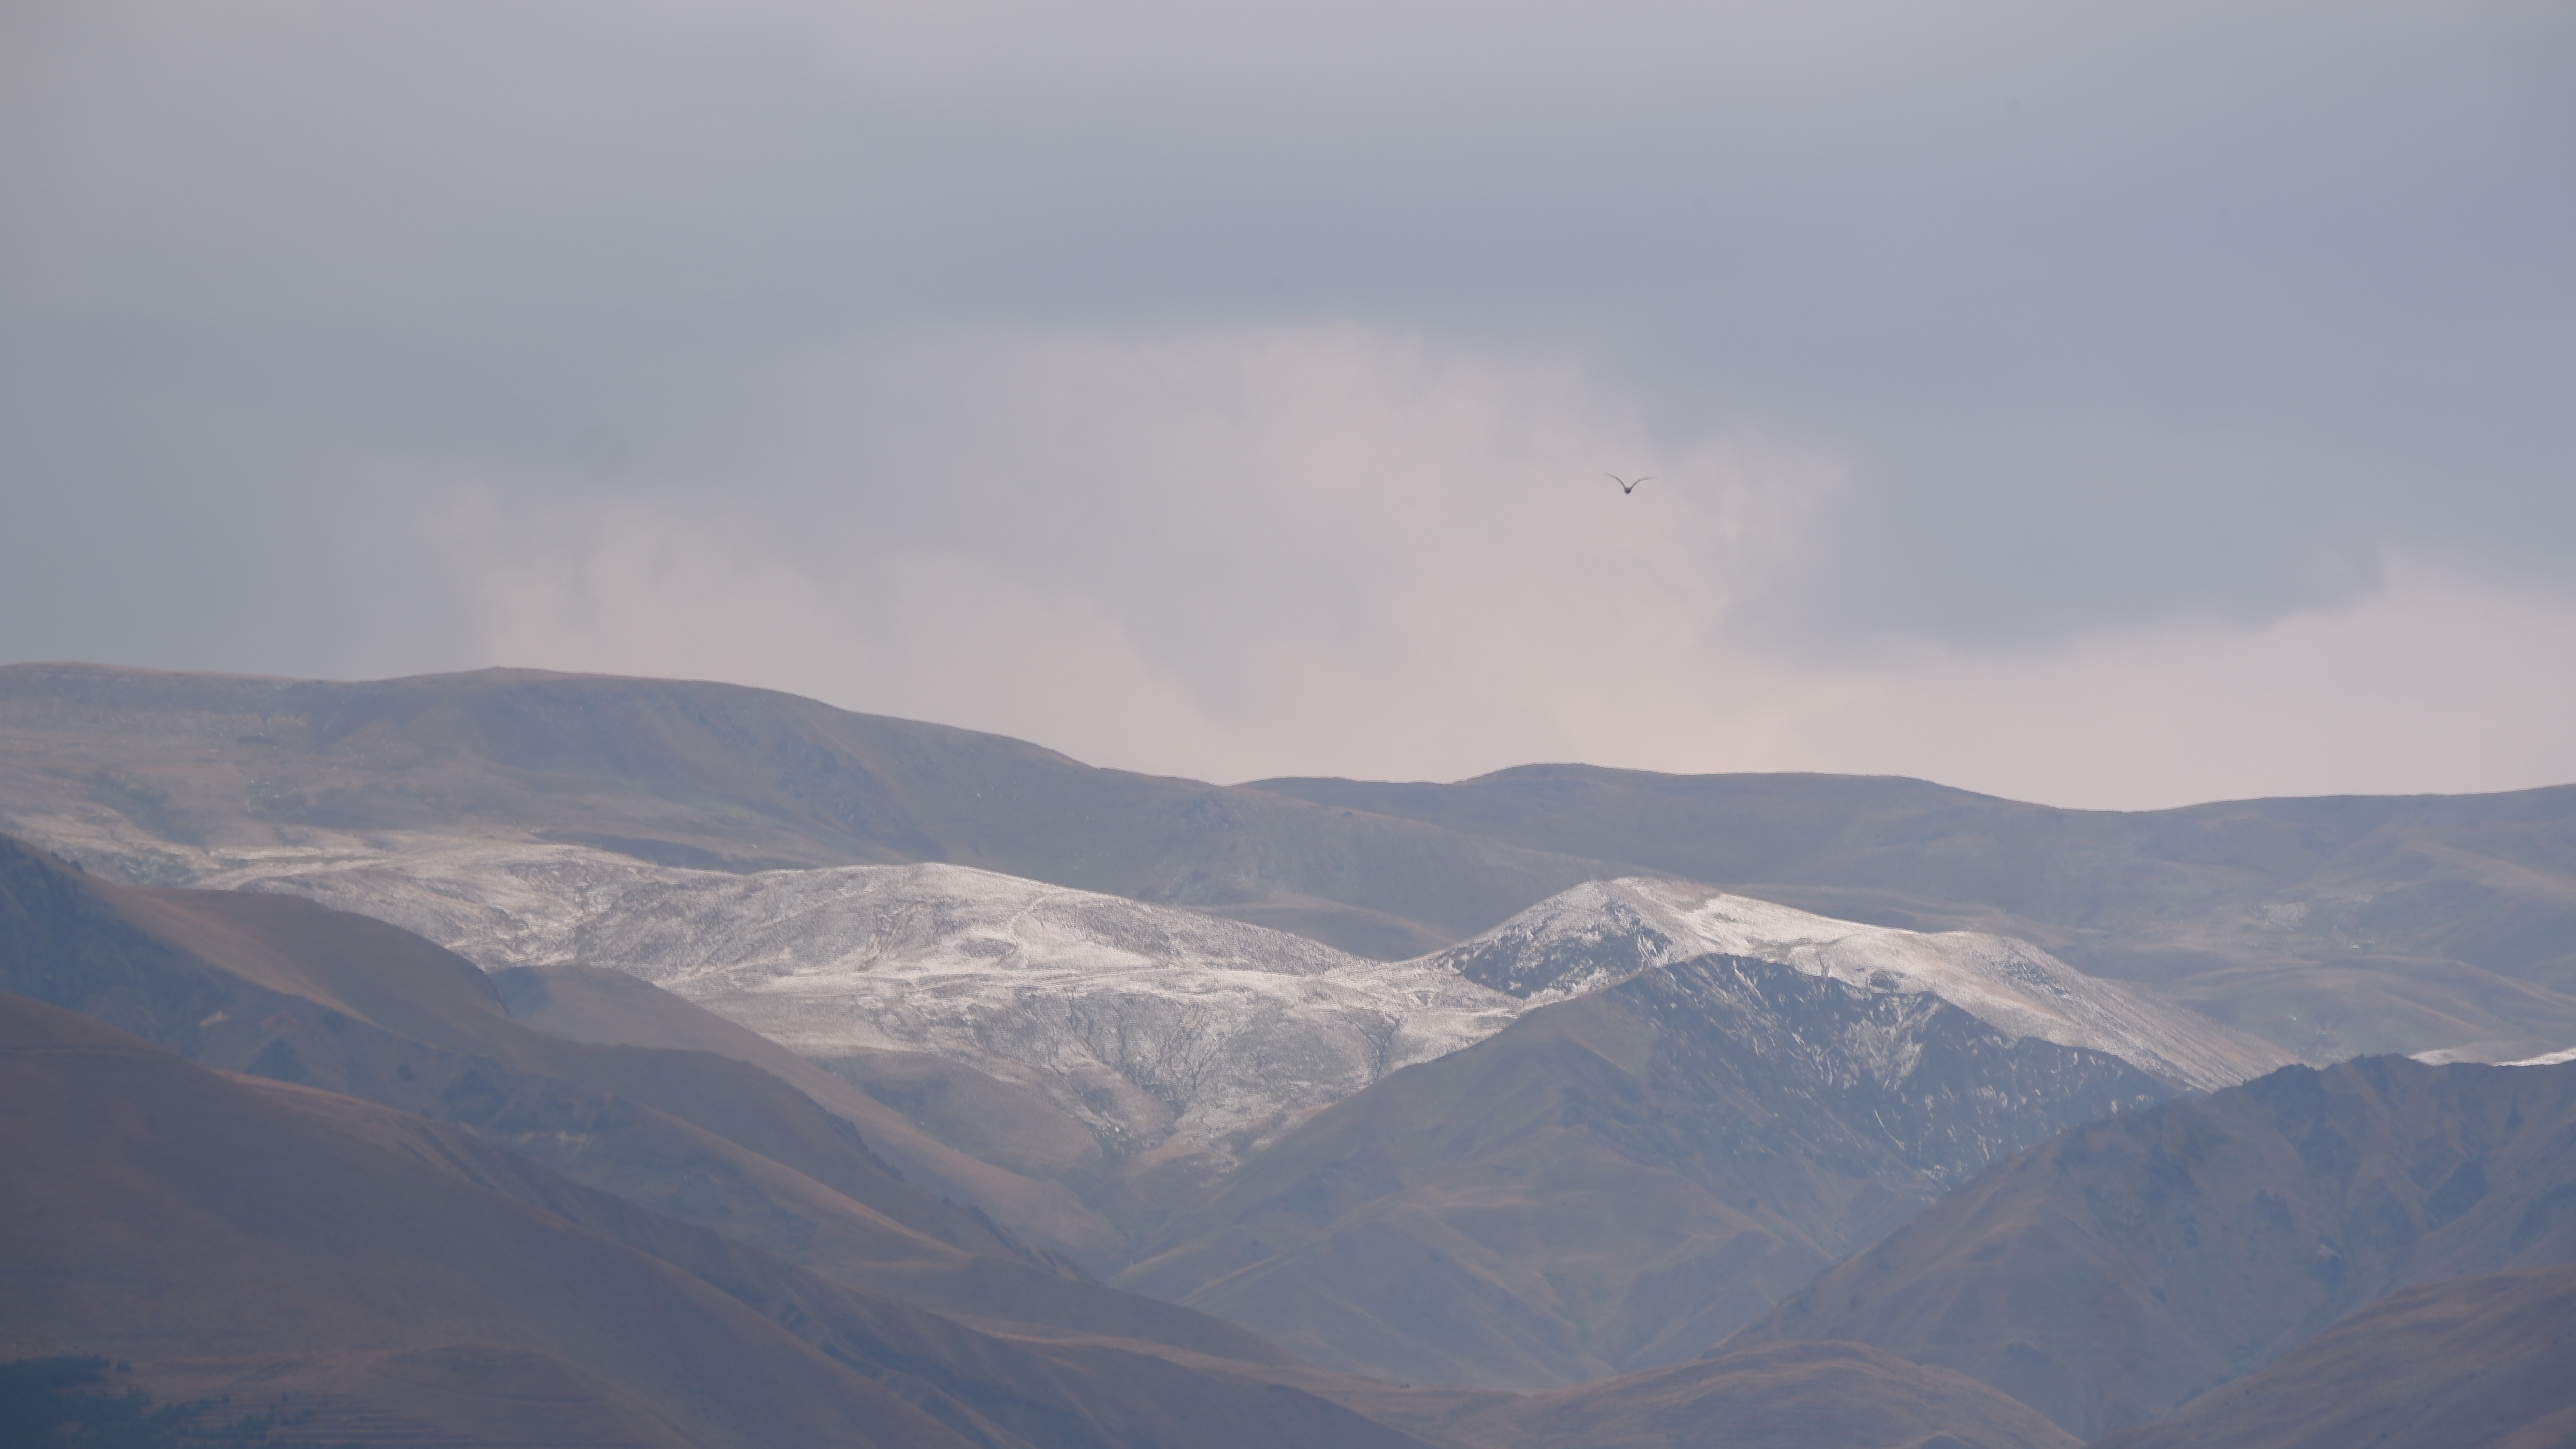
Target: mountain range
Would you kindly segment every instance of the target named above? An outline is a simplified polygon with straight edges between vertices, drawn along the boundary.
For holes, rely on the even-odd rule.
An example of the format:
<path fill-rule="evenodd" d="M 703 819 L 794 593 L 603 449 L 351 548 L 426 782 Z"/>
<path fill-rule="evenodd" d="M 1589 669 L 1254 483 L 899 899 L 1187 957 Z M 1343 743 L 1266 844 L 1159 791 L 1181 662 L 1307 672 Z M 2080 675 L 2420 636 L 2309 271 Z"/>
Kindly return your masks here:
<path fill-rule="evenodd" d="M 0 1364 L 0 1423 L 129 1422 L 178 1442 L 790 1444 L 859 1424 L 888 1442 L 1565 1445 L 2258 1443 L 2343 1424 L 2429 1445 L 2445 1426 L 2536 1445 L 2576 1409 L 2576 1358 L 2516 1335 L 2553 1322 L 2576 1249 L 2572 795 L 2244 803 L 2138 815 L 2053 811 L 1902 780 L 1652 776 L 1551 765 L 1444 786 L 1280 779 L 1231 788 L 1092 769 L 1034 746 L 723 686 L 502 672 L 349 685 L 21 665 L 0 670 L 0 823 L 31 843 L 0 842 L 0 1031 L 13 1157 L 43 1173 L 0 1254 L 14 1364 Z"/>
<path fill-rule="evenodd" d="M 0 858 L 0 1071 L 0 1139 L 18 1184 L 0 1211 L 0 1350 L 31 1371 L 0 1375 L 0 1422 L 111 1420 L 79 1386 L 85 1356 L 122 1361 L 112 1385 L 206 1431 L 186 1443 L 803 1445 L 861 1433 L 873 1444 L 1079 1446 L 1225 1443 L 1502 1449 L 1557 1435 L 1524 1419 L 1564 1404 L 1495 1394 L 1414 1394 L 1309 1368 L 1258 1337 L 1182 1308 L 1096 1286 L 879 1168 L 845 1120 L 819 1143 L 797 1135 L 818 1104 L 742 1058 L 697 1050 L 588 1045 L 527 1030 L 497 1009 L 500 998 L 568 989 L 574 1018 L 737 1046 L 736 1029 L 638 980 L 569 968 L 487 981 L 465 962 L 390 927 L 286 897 L 119 887 L 12 844 Z M 1953 1429 L 1997 1447 L 2072 1443 L 2033 1411 L 1964 1377 L 1855 1347 L 1824 1355 L 1766 1349 L 1589 1390 L 1612 1444 L 1685 1442 L 1727 1422 L 1812 1420 L 1852 1449 L 1895 1449 Z M 116 1019 L 243 1072 L 215 1072 L 95 1018 Z"/>
<path fill-rule="evenodd" d="M 1841 919 L 1919 930 L 1972 930 L 2029 942 L 2093 977 L 2135 982 L 2317 1064 L 2364 1053 L 2451 1050 L 2485 1060 L 2515 1059 L 2576 1044 L 2576 785 L 2492 795 L 2238 801 L 2143 813 L 2051 809 L 1905 779 L 1808 775 L 1672 776 L 1567 765 L 1529 766 L 1450 785 L 1283 779 L 1227 787 L 1088 767 L 1034 744 L 853 712 L 742 687 L 505 670 L 348 684 L 48 664 L 0 667 L 0 827 L 135 883 L 190 884 L 215 856 L 352 846 L 386 835 L 570 843 L 703 868 L 944 862 L 1215 914 L 1306 935 L 1355 954 L 1394 961 L 1453 944 L 1584 880 L 1645 875 L 1695 881 Z"/>

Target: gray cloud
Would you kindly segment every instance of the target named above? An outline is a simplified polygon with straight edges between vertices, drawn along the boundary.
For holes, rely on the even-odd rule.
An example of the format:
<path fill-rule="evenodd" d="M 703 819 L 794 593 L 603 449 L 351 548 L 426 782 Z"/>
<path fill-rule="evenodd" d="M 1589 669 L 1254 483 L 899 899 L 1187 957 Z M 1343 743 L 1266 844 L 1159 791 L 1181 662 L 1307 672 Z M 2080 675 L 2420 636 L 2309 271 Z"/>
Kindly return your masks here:
<path fill-rule="evenodd" d="M 2103 799 L 2268 786 L 2196 746 L 2135 784 L 2064 765 L 2021 786 L 1965 722 L 1922 740 L 1850 725 L 1854 698 L 1919 697 L 1942 667 L 2003 670 L 2035 695 L 2160 636 L 2218 655 L 2331 618 L 2387 630 L 2398 598 L 2553 640 L 2570 610 L 2576 512 L 2563 410 L 2576 389 L 2575 25 L 2545 4 L 1878 5 L 849 7 L 781 5 L 18 6 L 0 23 L 1 655 L 348 674 L 514 662 L 713 673 L 1016 731 L 1147 767 L 1465 772 L 1545 752 L 1617 752 L 1617 735 L 1529 671 L 1571 670 L 1618 712 L 1663 711 L 1625 758 L 1670 767 L 1890 768 Z M 2350 755 L 2348 788 L 2562 778 L 2576 755 L 2500 756 L 2467 733 L 2442 767 Z M 1651 538 L 1624 538 L 1562 509 L 1604 470 L 1664 472 Z M 1638 674 L 1759 677 L 1780 718 L 1756 729 L 1738 692 L 1661 694 Z M 1593 649 L 1547 621 L 1613 604 L 1655 616 L 1602 621 L 1633 647 Z M 2167 662 L 2168 685 L 2224 714 L 2244 677 Z M 1081 686 L 1085 659 L 1126 705 L 1024 699 Z M 759 643 L 748 598 L 816 616 Z M 2376 695 L 2321 684 L 2305 709 L 2341 720 Z M 2539 707 L 2493 680 L 2462 711 Z"/>

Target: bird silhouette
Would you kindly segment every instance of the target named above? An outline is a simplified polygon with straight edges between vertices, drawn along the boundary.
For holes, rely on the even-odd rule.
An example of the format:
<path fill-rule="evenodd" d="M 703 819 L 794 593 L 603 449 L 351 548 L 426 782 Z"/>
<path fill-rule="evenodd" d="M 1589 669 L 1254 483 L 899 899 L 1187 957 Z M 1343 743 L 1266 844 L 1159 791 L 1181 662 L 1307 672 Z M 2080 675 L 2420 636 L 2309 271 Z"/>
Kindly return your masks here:
<path fill-rule="evenodd" d="M 1620 485 L 1624 495 L 1633 494 L 1636 487 L 1646 481 L 1652 481 L 1656 475 L 1641 476 L 1633 481 L 1625 480 L 1614 474 L 1604 474 Z"/>

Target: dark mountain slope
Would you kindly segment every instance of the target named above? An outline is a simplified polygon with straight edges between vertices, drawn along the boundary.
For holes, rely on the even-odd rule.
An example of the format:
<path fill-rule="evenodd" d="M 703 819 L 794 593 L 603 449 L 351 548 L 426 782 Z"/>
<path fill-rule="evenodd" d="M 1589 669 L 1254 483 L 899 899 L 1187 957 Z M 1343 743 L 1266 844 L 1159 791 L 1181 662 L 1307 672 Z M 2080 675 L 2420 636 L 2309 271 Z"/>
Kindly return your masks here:
<path fill-rule="evenodd" d="M 2209 1389 L 2279 1358 L 2343 1315 L 2404 1284 L 2448 1276 L 2576 1261 L 2576 1067 L 2427 1066 L 2400 1058 L 2372 1058 L 2320 1071 L 2292 1067 L 2237 1088 L 2087 1124 L 1997 1165 L 1746 1329 L 1730 1345 L 1805 1339 L 1855 1340 L 1981 1378 L 2087 1437 L 2150 1422 Z"/>
<path fill-rule="evenodd" d="M 869 1145 L 910 1179 L 961 1201 L 975 1203 L 1041 1244 L 1081 1260 L 1114 1261 L 1126 1250 L 1123 1238 L 1047 1171 L 1067 1156 L 1099 1156 L 1099 1143 L 1079 1125 L 1028 1093 L 956 1063 L 908 1054 L 878 1053 L 868 1059 L 885 1076 L 909 1066 L 912 1077 L 931 1076 L 942 1086 L 942 1111 L 928 1107 L 919 1094 L 886 1093 L 888 1101 L 748 1030 L 628 973 L 598 968 L 564 966 L 502 969 L 491 976 L 513 1018 L 549 1036 L 590 1043 L 709 1052 L 757 1066 L 859 1128 Z"/>
<path fill-rule="evenodd" d="M 210 1073 L 124 1034 L 41 1004 L 0 996 L 0 1151 L 12 1165 L 12 1191 L 0 1195 L 0 1355 L 88 1354 L 147 1361 L 249 1355 L 312 1371 L 326 1359 L 472 1349 L 540 1359 L 560 1362 L 603 1407 L 602 1422 L 659 1426 L 670 1438 L 701 1445 L 790 1446 L 851 1442 L 928 1446 L 1331 1445 L 1402 1445 L 1402 1437 L 1291 1388 L 1258 1389 L 1132 1353 L 1076 1365 L 829 1282 L 770 1256 L 585 1187 L 451 1129 L 335 1094 Z"/>
<path fill-rule="evenodd" d="M 2100 1449 L 2406 1449 L 2561 1449 L 2576 1442 L 2576 1266 L 2444 1280 L 2400 1291 L 2341 1320 L 2294 1353 L 2261 1372 L 2202 1396 L 2162 1422 L 2099 1440 Z"/>
<path fill-rule="evenodd" d="M 2510 1057 L 2576 1042 L 2576 786 L 2462 797 L 2341 797 L 2227 802 L 2152 812 L 2064 811 L 1902 779 L 1805 775 L 1670 775 L 1557 764 L 1514 769 L 1454 784 L 1386 784 L 1323 779 L 1267 779 L 1246 788 L 1644 868 L 1844 918 L 1918 929 L 1977 929 L 2034 941 L 2085 972 L 2151 983 L 2320 1062 L 2359 1052 L 2481 1046 Z"/>
<path fill-rule="evenodd" d="M 1089 1284 L 1020 1246 L 979 1215 L 904 1181 L 842 1120 L 756 1065 L 711 1053 L 583 1044 L 544 1035 L 510 1019 L 492 982 L 468 963 L 396 928 L 282 896 L 127 888 L 79 875 L 0 838 L 0 986 L 139 1033 L 202 1063 L 341 1092 L 455 1124 L 588 1184 L 772 1251 L 840 1280 L 961 1312 L 1118 1334 L 1276 1363 L 1278 1350 L 1220 1321 Z"/>
<path fill-rule="evenodd" d="M 503 671 L 346 684 L 50 665 L 0 667 L 0 812 L 16 831 L 77 852 L 142 883 L 172 884 L 178 853 L 154 846 L 260 848 L 336 835 L 415 831 L 587 844 L 667 864 L 715 868 L 942 860 L 1144 900 L 1183 904 L 1312 935 L 1352 950 L 1393 959 L 1445 944 L 1594 873 L 1589 863 L 1397 820 L 1188 781 L 1093 768 L 1029 743 L 947 727 L 849 713 L 790 695 L 726 685 Z"/>
<path fill-rule="evenodd" d="M 2007 1037 L 1933 996 L 1863 990 L 1767 963 L 1714 956 L 1650 971 L 1608 990 L 1536 1011 L 1491 1040 L 1386 1078 L 1295 1129 L 1164 1229 L 1161 1248 L 1118 1281 L 1249 1325 L 1316 1363 L 1408 1381 L 1543 1387 L 1671 1362 L 1699 1353 L 1853 1248 L 1883 1233 L 1997 1156 L 2089 1117 L 2163 1099 L 2167 1090 L 2115 1057 Z"/>

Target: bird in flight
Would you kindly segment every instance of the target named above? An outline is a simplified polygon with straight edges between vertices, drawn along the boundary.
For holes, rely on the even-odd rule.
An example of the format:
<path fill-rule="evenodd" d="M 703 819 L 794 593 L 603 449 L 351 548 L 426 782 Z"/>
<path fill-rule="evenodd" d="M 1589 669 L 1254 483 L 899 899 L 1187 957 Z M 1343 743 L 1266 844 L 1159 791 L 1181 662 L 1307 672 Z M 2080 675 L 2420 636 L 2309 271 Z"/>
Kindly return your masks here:
<path fill-rule="evenodd" d="M 1604 474 L 1620 485 L 1624 495 L 1633 494 L 1636 487 L 1646 481 L 1652 481 L 1656 475 L 1650 475 L 1642 476 L 1632 481 L 1624 479 L 1614 474 Z"/>

